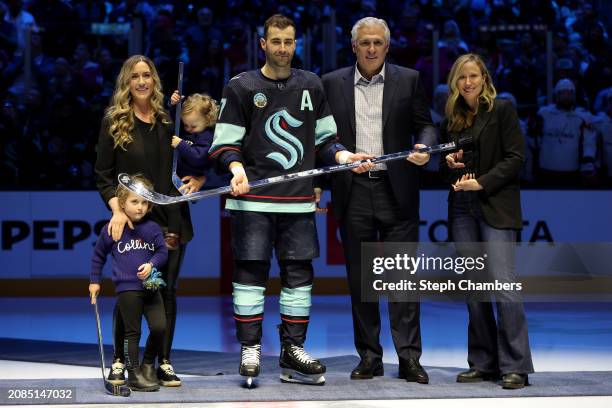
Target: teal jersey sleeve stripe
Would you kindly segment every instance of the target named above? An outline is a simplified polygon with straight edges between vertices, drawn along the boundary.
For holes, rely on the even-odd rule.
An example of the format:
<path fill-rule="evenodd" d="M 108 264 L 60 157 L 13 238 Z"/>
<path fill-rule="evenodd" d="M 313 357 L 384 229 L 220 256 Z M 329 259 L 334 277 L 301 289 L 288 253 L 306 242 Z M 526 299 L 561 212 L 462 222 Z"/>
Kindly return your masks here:
<path fill-rule="evenodd" d="M 312 285 L 295 288 L 287 288 L 283 287 L 281 290 L 279 304 L 281 314 L 291 316 L 309 316 L 311 304 L 311 295 Z"/>
<path fill-rule="evenodd" d="M 264 294 L 265 288 L 263 287 L 233 283 L 233 294 L 234 313 L 243 316 L 248 316 L 260 314 L 263 314 L 264 310 Z"/>
<path fill-rule="evenodd" d="M 337 127 L 334 119 L 332 115 L 327 116 L 317 120 L 316 124 L 315 133 L 315 143 L 317 146 L 325 142 L 329 138 L 335 136 L 337 133 Z"/>
<path fill-rule="evenodd" d="M 227 199 L 225 208 L 228 210 L 238 210 L 247 211 L 268 212 L 291 213 L 305 213 L 314 212 L 316 208 L 314 202 L 308 203 L 281 203 L 259 202 L 241 200 Z"/>
<path fill-rule="evenodd" d="M 209 151 L 213 151 L 217 149 L 221 146 L 230 145 L 241 145 L 242 141 L 247 130 L 243 127 L 227 123 L 218 123 L 215 127 L 213 142 L 211 147 Z"/>

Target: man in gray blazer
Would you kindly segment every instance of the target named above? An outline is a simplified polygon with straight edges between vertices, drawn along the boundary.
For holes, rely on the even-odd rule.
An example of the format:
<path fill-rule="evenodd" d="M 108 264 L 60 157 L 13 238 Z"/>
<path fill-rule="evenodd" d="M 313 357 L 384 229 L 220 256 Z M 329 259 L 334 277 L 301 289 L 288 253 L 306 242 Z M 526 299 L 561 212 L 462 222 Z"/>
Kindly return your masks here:
<path fill-rule="evenodd" d="M 367 17 L 357 21 L 352 30 L 352 47 L 357 59 L 356 65 L 340 69 L 323 76 L 323 82 L 332 113 L 336 122 L 340 141 L 349 150 L 376 156 L 435 144 L 436 134 L 418 72 L 384 62 L 390 43 L 390 33 L 385 20 Z M 332 201 L 334 215 L 339 222 L 345 255 L 351 297 L 355 345 L 361 361 L 351 374 L 351 379 L 367 379 L 383 375 L 382 350 L 379 339 L 380 329 L 379 302 L 363 302 L 361 294 L 361 242 L 417 242 L 419 218 L 419 168 L 429 160 L 429 154 L 415 153 L 406 159 L 378 164 L 371 171 L 358 175 L 351 172 L 340 172 L 332 176 Z M 418 361 L 421 355 L 420 308 L 419 302 L 401 302 L 389 301 L 389 308 L 392 336 L 399 359 L 400 377 L 412 382 L 428 384 L 429 378 Z"/>

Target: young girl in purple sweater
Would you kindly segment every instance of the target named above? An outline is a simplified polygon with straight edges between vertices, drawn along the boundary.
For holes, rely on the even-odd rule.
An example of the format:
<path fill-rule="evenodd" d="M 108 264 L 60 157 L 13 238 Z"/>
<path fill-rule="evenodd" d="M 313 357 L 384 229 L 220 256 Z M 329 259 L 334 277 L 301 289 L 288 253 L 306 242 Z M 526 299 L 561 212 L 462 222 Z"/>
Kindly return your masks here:
<path fill-rule="evenodd" d="M 119 204 L 133 225 L 133 229 L 125 228 L 119 240 L 115 242 L 109 234 L 105 233 L 100 234 L 93 253 L 89 290 L 92 304 L 96 302 L 100 289 L 101 273 L 108 254 L 112 254 L 113 264 L 113 274 L 112 279 L 117 295 L 119 310 L 125 326 L 124 351 L 128 374 L 128 386 L 134 391 L 155 391 L 159 389 L 158 380 L 154 366 L 154 359 L 158 355 L 162 345 L 166 322 L 163 302 L 160 292 L 156 289 L 165 283 L 159 277 L 158 269 L 166 263 L 168 254 L 162 230 L 156 223 L 145 218 L 152 206 L 149 202 L 119 185 L 116 195 Z M 142 365 L 139 365 L 139 345 L 141 334 L 141 324 L 143 315 L 147 318 L 150 333 L 146 344 Z M 141 176 L 134 176 L 135 180 L 141 183 L 149 189 L 153 189 L 153 184 Z M 108 229 L 108 223 L 103 230 Z"/>

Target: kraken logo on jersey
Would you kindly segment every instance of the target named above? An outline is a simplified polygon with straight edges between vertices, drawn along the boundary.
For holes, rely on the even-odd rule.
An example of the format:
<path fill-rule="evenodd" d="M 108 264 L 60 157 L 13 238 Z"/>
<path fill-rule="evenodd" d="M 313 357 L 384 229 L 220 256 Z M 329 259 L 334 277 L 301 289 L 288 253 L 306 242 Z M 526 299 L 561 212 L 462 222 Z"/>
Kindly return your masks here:
<path fill-rule="evenodd" d="M 277 162 L 286 170 L 290 169 L 295 165 L 297 161 L 303 159 L 303 146 L 299 139 L 287 131 L 287 127 L 295 128 L 300 127 L 303 123 L 292 116 L 284 109 L 275 113 L 268 118 L 265 124 L 265 131 L 266 135 L 273 143 L 289 152 L 289 159 L 283 153 L 277 152 L 269 153 L 266 157 Z"/>

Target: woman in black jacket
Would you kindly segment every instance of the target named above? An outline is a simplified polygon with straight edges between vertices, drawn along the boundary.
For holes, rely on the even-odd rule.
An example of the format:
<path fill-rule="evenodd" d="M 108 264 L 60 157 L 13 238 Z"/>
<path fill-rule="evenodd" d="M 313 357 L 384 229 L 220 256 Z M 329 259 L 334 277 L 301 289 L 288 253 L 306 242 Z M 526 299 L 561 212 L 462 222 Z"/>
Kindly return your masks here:
<path fill-rule="evenodd" d="M 495 100 L 496 91 L 483 60 L 475 54 L 466 54 L 456 60 L 449 75 L 449 96 L 446 107 L 446 116 L 441 125 L 441 142 L 463 139 L 472 141 L 460 151 L 448 155 L 442 160 L 441 169 L 452 184 L 449 196 L 449 222 L 451 236 L 460 252 L 478 256 L 487 255 L 487 266 L 482 276 L 472 275 L 472 280 L 516 284 L 514 249 L 518 230 L 522 228 L 519 175 L 524 159 L 524 141 L 515 109 L 508 100 Z M 533 372 L 526 320 L 520 290 L 514 285 L 512 290 L 499 290 L 492 293 L 496 303 L 497 321 L 494 313 L 490 294 L 479 298 L 475 292 L 468 294 L 469 325 L 468 330 L 468 362 L 471 369 L 458 375 L 457 382 L 474 382 L 502 377 L 503 388 L 521 388 L 528 384 L 528 374 Z M 464 243 L 483 243 L 478 245 Z"/>
<path fill-rule="evenodd" d="M 163 97 L 159 76 L 153 62 L 145 56 L 135 55 L 125 61 L 118 76 L 111 103 L 106 110 L 99 136 L 95 169 L 97 187 L 104 201 L 113 212 L 107 231 L 101 232 L 110 234 L 115 241 L 120 238 L 124 227 L 134 228 L 119 206 L 115 194 L 118 173 L 141 174 L 153 182 L 156 191 L 169 195 L 180 195 L 172 182 L 172 171 L 173 151 L 171 145 L 173 133 L 171 120 L 163 107 Z M 162 288 L 167 324 L 162 353 L 158 357 L 160 366 L 155 374 L 154 366 L 142 366 L 144 374 L 153 377 L 157 374 L 160 384 L 167 386 L 178 386 L 182 383 L 176 375 L 170 362 L 170 355 L 176 319 L 176 283 L 187 244 L 193 236 L 193 231 L 188 204 L 183 203 L 176 205 L 154 207 L 150 218 L 161 226 L 169 253 L 168 261 L 162 272 L 166 286 Z M 120 317 L 115 310 L 115 357 L 108 380 L 117 384 L 124 384 L 123 325 Z M 188 182 L 183 188 L 197 192 L 203 183 L 203 178 L 187 177 Z"/>

